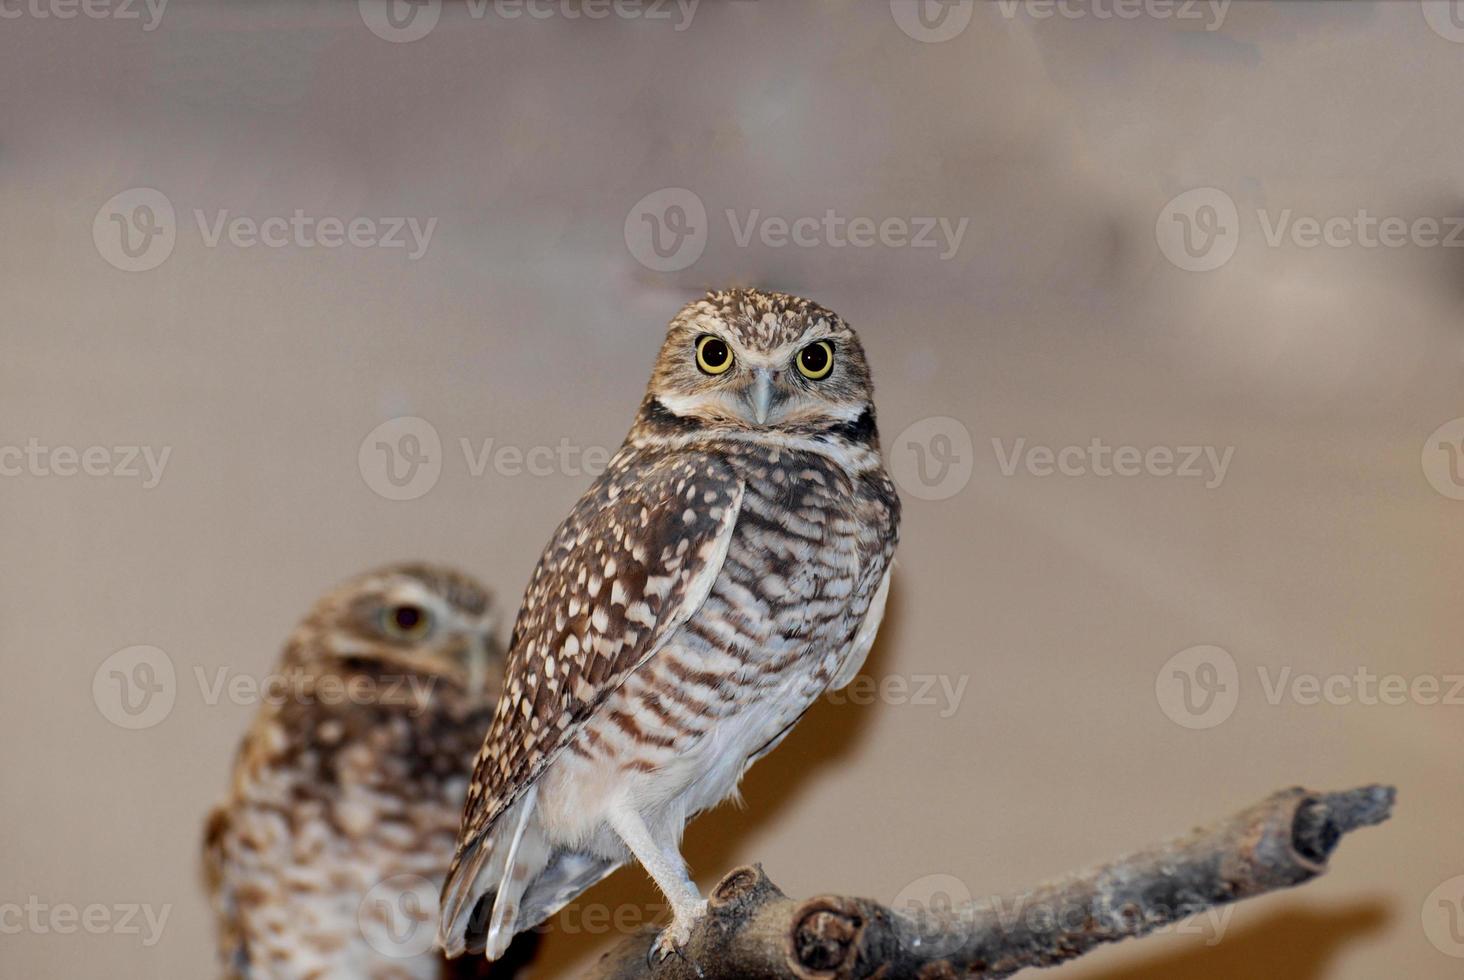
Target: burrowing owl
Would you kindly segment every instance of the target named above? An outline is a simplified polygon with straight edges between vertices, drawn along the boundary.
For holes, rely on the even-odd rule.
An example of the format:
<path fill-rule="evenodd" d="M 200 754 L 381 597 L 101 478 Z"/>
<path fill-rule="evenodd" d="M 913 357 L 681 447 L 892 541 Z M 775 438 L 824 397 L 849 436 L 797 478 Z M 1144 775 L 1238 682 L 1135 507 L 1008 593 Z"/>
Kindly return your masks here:
<path fill-rule="evenodd" d="M 449 865 L 474 755 L 491 720 L 502 678 L 502 654 L 495 644 L 489 594 L 475 581 L 450 569 L 406 563 L 367 574 L 346 583 L 322 599 L 289 638 L 278 671 L 259 685 L 260 711 L 239 749 L 229 796 L 211 814 L 206 831 L 205 868 L 219 923 L 221 956 L 228 976 L 253 978 L 435 978 L 445 961 L 435 947 L 435 897 Z"/>
<path fill-rule="evenodd" d="M 662 956 L 682 945 L 705 906 L 678 849 L 688 819 L 732 794 L 747 767 L 778 744 L 822 692 L 849 683 L 869 651 L 884 611 L 901 507 L 879 451 L 869 369 L 856 334 L 837 315 L 803 298 L 751 290 L 730 290 L 690 304 L 673 319 L 638 414 L 623 446 L 554 535 L 531 578 L 511 639 L 504 694 L 476 763 L 455 858 L 442 897 L 441 941 L 449 956 L 482 949 L 491 960 L 503 954 L 513 935 L 537 924 L 633 856 L 670 901 L 674 919 L 656 944 Z"/>

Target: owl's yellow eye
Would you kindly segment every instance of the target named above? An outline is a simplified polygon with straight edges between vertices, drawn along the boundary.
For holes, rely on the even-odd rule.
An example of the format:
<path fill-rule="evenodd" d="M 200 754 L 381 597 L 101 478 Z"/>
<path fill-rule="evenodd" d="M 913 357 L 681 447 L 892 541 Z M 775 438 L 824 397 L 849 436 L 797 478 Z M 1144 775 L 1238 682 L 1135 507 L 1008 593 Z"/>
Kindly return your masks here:
<path fill-rule="evenodd" d="M 698 368 L 704 373 L 711 375 L 719 375 L 724 373 L 732 366 L 733 356 L 726 342 L 712 335 L 704 335 L 696 341 L 696 360 Z"/>
<path fill-rule="evenodd" d="M 411 603 L 402 603 L 387 607 L 382 613 L 382 627 L 385 633 L 394 639 L 408 641 L 420 640 L 432 629 L 432 617 L 430 612 L 422 607 Z"/>
<path fill-rule="evenodd" d="M 800 350 L 795 359 L 799 374 L 811 380 L 819 380 L 828 376 L 832 369 L 834 361 L 834 347 L 829 341 L 820 340 L 806 346 Z"/>

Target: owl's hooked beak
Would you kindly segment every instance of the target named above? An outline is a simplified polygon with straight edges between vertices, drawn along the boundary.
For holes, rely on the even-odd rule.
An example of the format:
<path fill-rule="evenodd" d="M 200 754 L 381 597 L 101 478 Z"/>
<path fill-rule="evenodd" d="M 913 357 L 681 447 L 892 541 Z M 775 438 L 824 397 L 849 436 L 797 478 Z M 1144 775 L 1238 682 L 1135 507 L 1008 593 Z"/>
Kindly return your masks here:
<path fill-rule="evenodd" d="M 756 368 L 754 372 L 754 380 L 748 391 L 747 398 L 756 422 L 760 425 L 767 423 L 773 404 L 775 381 L 778 373 L 770 368 Z"/>

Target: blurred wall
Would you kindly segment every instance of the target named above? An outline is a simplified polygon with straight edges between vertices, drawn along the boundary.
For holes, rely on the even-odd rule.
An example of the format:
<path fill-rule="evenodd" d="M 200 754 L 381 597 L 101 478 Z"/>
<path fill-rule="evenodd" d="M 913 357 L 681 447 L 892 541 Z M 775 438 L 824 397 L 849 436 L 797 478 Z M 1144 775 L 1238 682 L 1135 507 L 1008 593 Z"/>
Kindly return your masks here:
<path fill-rule="evenodd" d="M 1092 980 L 1269 976 L 1347 979 L 1457 977 L 1464 948 L 1464 868 L 1459 691 L 1464 522 L 1463 234 L 1464 12 L 1447 3 L 985 4 L 722 2 L 588 18 L 577 4 L 422 6 L 399 17 L 379 3 L 212 3 L 88 8 L 25 0 L 0 22 L 0 353 L 0 634 L 0 904 L 108 908 L 99 934 L 1 922 L 0 965 L 8 976 L 204 977 L 215 967 L 195 858 L 202 816 L 220 793 L 252 705 L 207 697 L 219 676 L 264 677 L 295 620 L 324 588 L 367 565 L 412 556 L 455 562 L 487 579 L 511 610 L 546 537 L 626 430 L 668 317 L 706 286 L 756 283 L 813 295 L 859 328 L 876 371 L 883 438 L 907 504 L 896 596 L 859 702 L 823 705 L 744 783 L 747 802 L 692 825 L 686 848 L 703 887 L 736 863 L 759 859 L 790 895 L 832 890 L 921 901 L 938 892 L 988 895 L 1119 854 L 1298 783 L 1325 789 L 1389 780 L 1401 789 L 1394 822 L 1346 841 L 1326 879 L 1155 939 L 1100 952 L 1058 974 Z M 579 920 L 549 934 L 540 976 L 573 976 L 616 935 Z M 166 697 L 124 711 L 106 673 L 158 664 L 174 670 Z M 632 911 L 658 899 L 633 869 L 586 898 Z M 416 438 L 422 465 L 393 484 L 371 445 Z M 168 915 L 157 930 L 119 928 L 124 905 Z"/>

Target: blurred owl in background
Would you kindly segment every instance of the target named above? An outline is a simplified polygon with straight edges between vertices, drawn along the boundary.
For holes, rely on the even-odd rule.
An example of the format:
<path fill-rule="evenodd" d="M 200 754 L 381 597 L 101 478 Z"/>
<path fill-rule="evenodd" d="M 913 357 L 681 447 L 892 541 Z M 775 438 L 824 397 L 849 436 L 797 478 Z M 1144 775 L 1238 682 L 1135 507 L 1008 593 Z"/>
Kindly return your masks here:
<path fill-rule="evenodd" d="M 244 978 L 353 978 L 408 980 L 478 975 L 446 961 L 435 947 L 436 897 L 451 859 L 474 756 L 491 721 L 502 680 L 503 655 L 494 638 L 494 615 L 488 591 L 462 572 L 423 564 L 401 564 L 356 577 L 321 599 L 289 638 L 276 674 L 260 687 L 261 708 L 239 749 L 228 796 L 210 815 L 205 834 L 205 873 L 218 921 L 219 947 L 226 977 Z"/>

